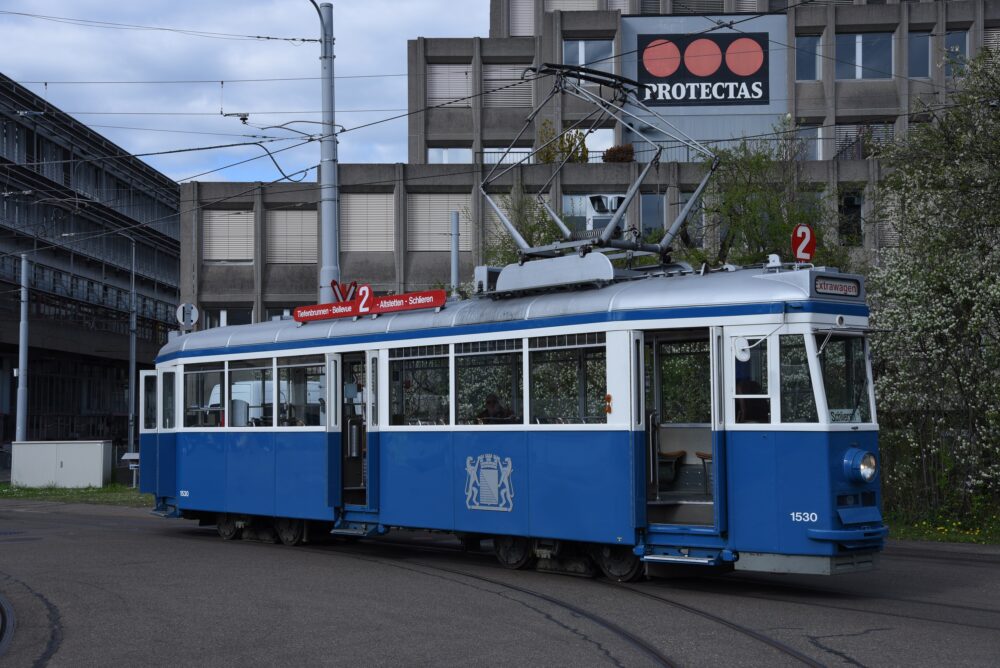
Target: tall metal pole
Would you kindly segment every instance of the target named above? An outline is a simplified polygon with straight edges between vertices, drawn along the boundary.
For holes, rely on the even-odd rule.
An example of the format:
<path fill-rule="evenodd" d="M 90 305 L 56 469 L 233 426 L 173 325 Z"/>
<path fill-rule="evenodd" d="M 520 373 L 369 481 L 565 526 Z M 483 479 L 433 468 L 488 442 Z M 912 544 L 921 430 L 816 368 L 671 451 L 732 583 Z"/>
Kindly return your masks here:
<path fill-rule="evenodd" d="M 322 245 L 320 255 L 319 292 L 319 303 L 328 303 L 334 300 L 331 281 L 340 281 L 341 276 L 339 260 L 339 223 L 338 219 L 339 189 L 337 145 L 334 106 L 334 47 L 332 3 L 322 3 L 318 9 L 322 26 L 321 76 L 323 115 L 323 136 L 321 142 L 320 183 L 320 217 Z"/>
<path fill-rule="evenodd" d="M 21 303 L 19 337 L 18 381 L 16 403 L 16 429 L 15 440 L 21 442 L 27 441 L 26 427 L 28 390 L 28 310 L 29 302 L 28 283 L 29 279 L 27 254 L 21 254 Z"/>
<path fill-rule="evenodd" d="M 137 309 L 135 284 L 136 270 L 136 242 L 134 238 L 127 236 L 131 243 L 131 268 L 130 291 L 130 326 L 129 371 L 128 396 L 129 406 L 128 431 L 128 453 L 135 453 L 135 395 L 136 373 L 136 341 Z"/>
<path fill-rule="evenodd" d="M 458 297 L 459 263 L 459 236 L 460 232 L 459 223 L 459 212 L 454 210 L 451 214 L 451 297 Z"/>

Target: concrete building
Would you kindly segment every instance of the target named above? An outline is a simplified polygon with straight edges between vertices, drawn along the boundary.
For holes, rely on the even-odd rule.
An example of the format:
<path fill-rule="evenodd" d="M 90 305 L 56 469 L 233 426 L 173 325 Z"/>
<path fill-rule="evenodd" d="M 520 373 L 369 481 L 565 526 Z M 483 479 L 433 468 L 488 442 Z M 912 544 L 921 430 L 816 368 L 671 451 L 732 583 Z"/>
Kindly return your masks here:
<path fill-rule="evenodd" d="M 880 178 L 878 161 L 870 158 L 871 147 L 904 133 L 926 106 L 946 100 L 953 58 L 975 57 L 984 46 L 1000 47 L 1000 0 L 915 2 L 710 0 L 492 0 L 489 38 L 415 39 L 408 43 L 410 111 L 407 165 L 341 165 L 341 231 L 343 279 L 370 282 L 377 291 L 402 291 L 446 284 L 448 277 L 448 212 L 462 211 L 461 280 L 468 280 L 497 224 L 480 197 L 478 185 L 521 129 L 530 110 L 544 100 L 552 86 L 552 77 L 525 75 L 525 69 L 549 63 L 582 65 L 637 79 L 660 114 L 692 137 L 722 147 L 747 136 L 776 137 L 780 123 L 789 123 L 806 146 L 800 178 L 821 193 L 840 223 L 829 238 L 859 253 L 896 242 L 891 232 L 868 223 L 871 186 Z M 209 325 L 264 319 L 316 298 L 318 278 L 315 186 L 197 183 L 182 185 L 182 299 L 202 305 Z M 557 93 L 523 134 L 511 163 L 540 143 L 540 134 L 577 126 L 589 130 L 590 164 L 571 164 L 554 181 L 549 195 L 572 225 L 584 225 L 595 216 L 592 194 L 622 194 L 654 151 L 636 139 L 635 128 L 588 115 L 593 110 L 578 99 Z M 660 166 L 645 178 L 639 203 L 628 210 L 627 223 L 646 231 L 661 229 L 677 215 L 703 175 L 704 165 L 686 149 L 668 142 Z M 502 194 L 517 180 L 530 193 L 549 180 L 551 164 L 523 164 L 491 188 Z M 605 148 L 632 142 L 637 162 L 613 164 L 600 162 Z"/>
<path fill-rule="evenodd" d="M 148 367 L 176 321 L 178 267 L 177 184 L 17 83 L 0 74 L 0 379 L 0 436 L 5 443 L 14 438 L 16 394 L 14 371 L 18 363 L 21 253 L 28 253 L 30 269 L 29 397 L 27 439 L 123 439 L 127 438 L 130 295 L 133 238 L 136 252 L 135 273 L 137 297 L 137 362 Z"/>

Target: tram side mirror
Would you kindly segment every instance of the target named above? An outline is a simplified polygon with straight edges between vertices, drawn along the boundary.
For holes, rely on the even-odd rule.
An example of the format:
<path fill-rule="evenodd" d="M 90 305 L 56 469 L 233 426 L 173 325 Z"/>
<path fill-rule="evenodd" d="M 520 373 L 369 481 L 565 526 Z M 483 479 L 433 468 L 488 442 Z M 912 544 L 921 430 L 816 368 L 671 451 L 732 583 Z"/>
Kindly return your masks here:
<path fill-rule="evenodd" d="M 745 337 L 738 337 L 733 341 L 733 345 L 735 357 L 739 362 L 748 362 L 751 358 L 750 344 Z"/>

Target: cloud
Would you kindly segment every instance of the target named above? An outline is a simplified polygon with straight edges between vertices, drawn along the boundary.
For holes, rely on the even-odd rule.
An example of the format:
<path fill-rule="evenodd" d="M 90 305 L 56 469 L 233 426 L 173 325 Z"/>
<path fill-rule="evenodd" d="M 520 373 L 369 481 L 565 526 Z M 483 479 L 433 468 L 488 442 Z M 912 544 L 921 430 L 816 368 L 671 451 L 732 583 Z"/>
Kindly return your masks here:
<path fill-rule="evenodd" d="M 86 27 L 0 13 L 0 44 L 4 44 L 3 73 L 17 81 L 51 82 L 26 84 L 31 90 L 88 125 L 136 128 L 93 128 L 133 154 L 252 140 L 244 135 L 295 136 L 291 133 L 261 127 L 295 121 L 320 121 L 319 44 L 195 37 L 174 32 Z M 337 122 L 348 128 L 396 115 L 399 111 L 354 111 L 406 109 L 407 85 L 406 74 L 407 40 L 419 37 L 469 37 L 488 33 L 489 0 L 465 1 L 460 12 L 447 0 L 342 0 L 334 2 L 335 68 L 336 75 L 377 74 L 377 78 L 337 79 L 336 92 Z M 146 0 L 139 2 L 96 0 L 6 0 L 3 11 L 228 33 L 317 39 L 320 31 L 316 12 L 307 0 L 221 0 L 210 2 L 191 0 Z M 406 162 L 407 124 L 404 118 L 343 135 L 339 147 L 341 162 Z M 147 162 L 176 180 L 263 154 L 259 147 L 247 147 L 147 158 Z M 270 159 L 264 157 L 202 178 L 206 180 L 270 180 L 281 178 Z M 314 143 L 281 153 L 277 158 L 287 172 L 317 164 L 320 145 Z M 64 81 L 168 81 L 204 80 L 208 83 L 68 84 Z M 249 126 L 219 112 L 250 112 Z M 242 82 L 238 79 L 305 78 L 299 81 Z M 306 132 L 318 132 L 317 123 L 303 123 L 293 126 Z"/>

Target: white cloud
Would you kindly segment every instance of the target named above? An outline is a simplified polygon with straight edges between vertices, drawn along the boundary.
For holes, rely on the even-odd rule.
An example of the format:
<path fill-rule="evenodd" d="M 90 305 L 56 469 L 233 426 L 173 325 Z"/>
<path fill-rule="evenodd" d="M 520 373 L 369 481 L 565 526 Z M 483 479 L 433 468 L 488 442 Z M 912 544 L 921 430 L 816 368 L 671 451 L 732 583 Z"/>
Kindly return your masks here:
<path fill-rule="evenodd" d="M 320 121 L 321 97 L 317 44 L 201 38 L 172 32 L 87 27 L 0 13 L 0 44 L 4 44 L 3 73 L 18 82 L 51 82 L 26 84 L 30 89 L 134 154 L 245 141 L 248 134 L 294 135 L 247 126 L 218 112 L 251 112 L 250 123 L 258 127 L 296 120 Z M 336 75 L 405 75 L 407 40 L 419 37 L 469 37 L 488 33 L 489 0 L 469 0 L 460 3 L 444 0 L 341 0 L 334 3 Z M 228 33 L 316 39 L 319 35 L 319 20 L 309 0 L 144 0 L 140 2 L 98 0 L 6 0 L 1 9 L 11 12 Z M 406 76 L 381 76 L 377 78 L 338 79 L 336 89 L 337 122 L 349 128 L 402 113 L 398 111 L 352 111 L 406 109 L 407 103 Z M 404 118 L 343 135 L 339 146 L 341 162 L 406 162 L 406 122 Z M 264 154 L 254 146 L 147 158 L 149 163 L 175 180 Z M 200 178 L 204 180 L 271 180 L 281 177 L 267 156 Z M 280 153 L 278 159 L 287 173 L 318 163 L 319 145 L 315 143 Z M 205 80 L 209 83 L 151 84 L 68 84 L 64 81 L 164 81 L 169 80 Z M 307 80 L 241 83 L 237 79 L 298 78 Z M 320 128 L 314 124 L 294 126 L 310 133 Z M 295 142 L 269 144 L 272 151 Z M 231 136 L 199 135 L 188 132 L 220 133 Z M 155 132 L 148 129 L 164 129 L 184 132 Z"/>

